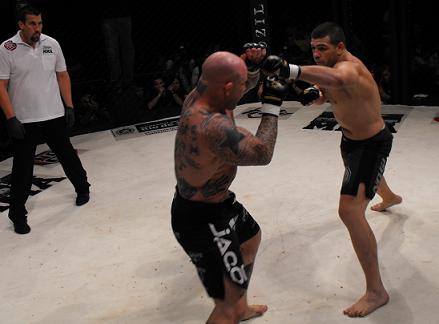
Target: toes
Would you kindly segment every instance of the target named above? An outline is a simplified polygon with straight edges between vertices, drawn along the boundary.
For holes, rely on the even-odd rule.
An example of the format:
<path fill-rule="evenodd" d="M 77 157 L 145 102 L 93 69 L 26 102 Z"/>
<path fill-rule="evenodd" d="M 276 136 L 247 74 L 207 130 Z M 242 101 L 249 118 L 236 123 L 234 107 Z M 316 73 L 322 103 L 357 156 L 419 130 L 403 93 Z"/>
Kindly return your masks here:
<path fill-rule="evenodd" d="M 343 314 L 349 316 L 349 317 L 353 317 L 352 314 L 353 316 L 353 312 L 352 307 L 349 308 L 343 311 Z"/>
<path fill-rule="evenodd" d="M 376 211 L 382 211 L 386 209 L 384 205 L 381 203 L 377 203 L 379 204 L 376 204 L 372 206 L 371 205 L 371 210 Z"/>
<path fill-rule="evenodd" d="M 366 315 L 362 315 L 366 312 L 363 310 L 358 310 L 354 307 L 351 307 L 343 311 L 344 315 L 345 315 L 352 318 L 357 317 L 362 317 Z"/>
<path fill-rule="evenodd" d="M 267 305 L 253 305 L 252 307 L 255 312 L 259 314 L 261 314 L 265 313 L 268 309 Z"/>

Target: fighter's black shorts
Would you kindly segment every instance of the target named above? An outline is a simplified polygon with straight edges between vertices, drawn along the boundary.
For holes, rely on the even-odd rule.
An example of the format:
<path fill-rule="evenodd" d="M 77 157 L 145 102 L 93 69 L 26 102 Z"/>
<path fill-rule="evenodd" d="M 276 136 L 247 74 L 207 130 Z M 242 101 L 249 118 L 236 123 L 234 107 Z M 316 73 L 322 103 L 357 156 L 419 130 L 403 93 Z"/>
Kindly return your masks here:
<path fill-rule="evenodd" d="M 340 146 L 341 150 L 341 154 L 344 162 L 345 170 L 341 191 L 341 194 L 356 196 L 359 184 L 364 183 L 365 185 L 366 197 L 371 200 L 375 194 L 384 171 L 387 159 L 392 147 L 393 136 L 386 126 L 384 129 L 374 136 L 365 140 L 353 140 L 348 138 L 343 135 Z"/>
<path fill-rule="evenodd" d="M 259 226 L 242 204 L 235 200 L 235 194 L 231 193 L 225 201 L 220 203 L 207 203 L 190 201 L 181 197 L 177 190 L 173 199 L 171 212 L 172 218 L 172 229 L 177 240 L 190 257 L 209 296 L 219 299 L 224 299 L 224 276 L 243 289 L 247 289 L 250 277 L 245 268 L 240 250 L 240 245 L 255 236 L 260 230 Z"/>

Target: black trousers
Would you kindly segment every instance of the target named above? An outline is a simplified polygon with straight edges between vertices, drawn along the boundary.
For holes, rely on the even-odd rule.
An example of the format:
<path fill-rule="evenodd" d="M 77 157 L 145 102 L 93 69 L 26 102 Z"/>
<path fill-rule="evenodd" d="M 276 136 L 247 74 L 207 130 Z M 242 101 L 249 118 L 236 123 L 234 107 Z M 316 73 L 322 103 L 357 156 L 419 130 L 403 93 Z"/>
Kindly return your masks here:
<path fill-rule="evenodd" d="M 73 185 L 77 193 L 88 192 L 90 185 L 87 180 L 87 176 L 81 162 L 70 141 L 64 117 L 54 119 L 40 122 L 28 123 L 24 123 L 25 133 L 25 138 L 22 140 L 13 140 L 13 163 L 11 179 L 10 206 L 9 214 L 10 218 L 19 219 L 24 218 L 27 213 L 25 205 L 31 190 L 33 176 L 34 160 L 37 145 L 43 141 L 47 143 L 50 148 L 56 155 L 67 177 Z"/>

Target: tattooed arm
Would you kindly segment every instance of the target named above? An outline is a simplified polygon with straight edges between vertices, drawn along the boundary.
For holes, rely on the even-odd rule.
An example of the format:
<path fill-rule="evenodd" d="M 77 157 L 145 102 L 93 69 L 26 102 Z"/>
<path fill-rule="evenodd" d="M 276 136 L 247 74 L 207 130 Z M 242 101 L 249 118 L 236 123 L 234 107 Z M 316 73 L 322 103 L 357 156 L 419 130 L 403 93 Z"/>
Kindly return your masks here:
<path fill-rule="evenodd" d="M 248 131 L 242 128 L 237 128 L 231 119 L 225 115 L 217 113 L 213 115 L 204 122 L 202 127 L 204 128 L 206 139 L 210 149 L 221 159 L 230 164 L 235 165 L 267 165 L 272 159 L 277 134 L 278 120 L 277 116 L 267 115 L 263 115 L 258 129 L 255 136 Z"/>

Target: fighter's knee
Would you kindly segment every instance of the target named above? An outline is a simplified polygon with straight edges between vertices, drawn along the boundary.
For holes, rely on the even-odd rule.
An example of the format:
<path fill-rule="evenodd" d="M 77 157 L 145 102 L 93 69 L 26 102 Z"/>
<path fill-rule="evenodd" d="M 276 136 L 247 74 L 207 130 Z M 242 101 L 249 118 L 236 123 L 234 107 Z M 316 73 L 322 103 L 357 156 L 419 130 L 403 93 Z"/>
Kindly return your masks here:
<path fill-rule="evenodd" d="M 345 200 L 341 199 L 339 206 L 338 212 L 339 216 L 343 222 L 347 225 L 350 223 L 354 222 L 354 223 L 358 221 L 359 217 L 364 217 L 364 212 L 368 202 L 364 200 L 352 199 Z"/>
<path fill-rule="evenodd" d="M 343 203 L 340 203 L 338 210 L 338 214 L 341 220 L 345 223 L 350 221 L 355 214 L 356 216 L 356 210 L 355 206 Z"/>

